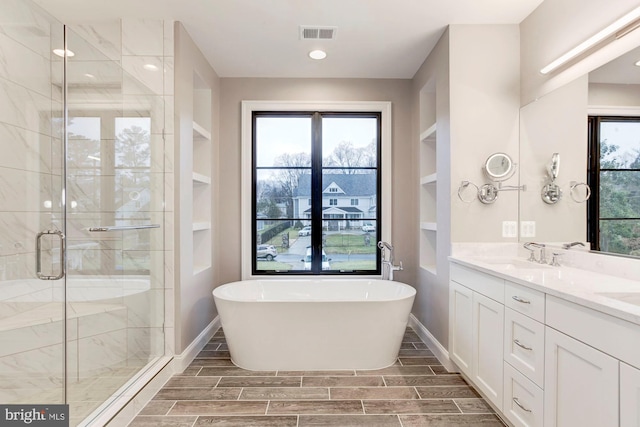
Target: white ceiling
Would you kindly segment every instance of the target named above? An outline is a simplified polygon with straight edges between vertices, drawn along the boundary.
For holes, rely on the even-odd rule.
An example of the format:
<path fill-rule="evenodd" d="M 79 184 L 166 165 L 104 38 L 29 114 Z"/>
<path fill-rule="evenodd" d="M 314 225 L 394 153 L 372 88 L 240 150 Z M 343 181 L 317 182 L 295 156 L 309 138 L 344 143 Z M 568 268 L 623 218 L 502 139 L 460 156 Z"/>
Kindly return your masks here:
<path fill-rule="evenodd" d="M 180 20 L 220 77 L 273 77 L 412 78 L 448 24 L 518 24 L 540 4 L 541 0 L 257 0 L 35 0 L 63 23 L 97 22 L 130 16 Z M 303 41 L 299 39 L 299 25 L 334 26 L 338 28 L 336 41 Z M 312 61 L 307 55 L 309 51 L 318 48 L 326 49 L 328 56 L 324 61 Z"/>

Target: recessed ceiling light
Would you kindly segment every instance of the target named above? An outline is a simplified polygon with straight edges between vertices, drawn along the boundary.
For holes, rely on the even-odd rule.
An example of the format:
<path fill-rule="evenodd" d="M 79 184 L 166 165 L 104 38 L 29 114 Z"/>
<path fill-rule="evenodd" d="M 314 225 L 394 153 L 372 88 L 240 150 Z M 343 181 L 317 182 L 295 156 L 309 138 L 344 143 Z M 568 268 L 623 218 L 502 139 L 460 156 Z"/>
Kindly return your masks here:
<path fill-rule="evenodd" d="M 54 49 L 53 52 L 56 55 L 60 57 L 64 57 L 65 55 L 65 50 L 63 49 Z M 76 54 L 75 53 L 67 49 L 66 52 L 66 56 L 68 57 L 72 57 Z"/>
<path fill-rule="evenodd" d="M 634 65 L 636 66 L 640 66 L 640 60 L 637 61 L 637 63 L 636 61 Z"/>
<path fill-rule="evenodd" d="M 314 50 L 310 52 L 309 53 L 309 57 L 316 60 L 320 60 L 326 58 L 327 55 L 325 51 L 321 50 Z"/>
<path fill-rule="evenodd" d="M 151 71 L 157 71 L 158 69 L 158 67 L 156 65 L 152 64 L 146 64 L 142 67 L 145 69 Z"/>

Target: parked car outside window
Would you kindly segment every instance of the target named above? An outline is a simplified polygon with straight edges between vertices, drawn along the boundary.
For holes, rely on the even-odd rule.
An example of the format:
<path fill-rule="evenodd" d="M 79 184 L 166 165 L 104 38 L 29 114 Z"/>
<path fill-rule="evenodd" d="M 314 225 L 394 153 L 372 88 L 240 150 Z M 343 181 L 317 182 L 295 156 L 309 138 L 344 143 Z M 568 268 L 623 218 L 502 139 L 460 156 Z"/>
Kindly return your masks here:
<path fill-rule="evenodd" d="M 375 232 L 375 226 L 369 223 L 366 223 L 366 224 L 362 226 L 362 231 L 365 232 Z"/>
<path fill-rule="evenodd" d="M 277 249 L 272 245 L 259 245 L 258 244 L 256 253 L 257 258 L 264 258 L 268 261 L 272 261 L 277 255 Z"/>
<path fill-rule="evenodd" d="M 298 236 L 310 236 L 311 232 L 311 226 L 305 226 L 298 232 Z"/>

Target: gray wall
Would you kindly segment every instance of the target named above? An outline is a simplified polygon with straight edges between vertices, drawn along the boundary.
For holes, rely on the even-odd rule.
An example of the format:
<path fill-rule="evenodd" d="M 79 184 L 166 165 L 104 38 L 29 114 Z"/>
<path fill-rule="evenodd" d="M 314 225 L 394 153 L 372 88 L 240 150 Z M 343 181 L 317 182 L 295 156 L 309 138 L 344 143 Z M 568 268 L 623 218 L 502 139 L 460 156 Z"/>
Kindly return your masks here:
<path fill-rule="evenodd" d="M 241 279 L 241 274 L 241 100 L 306 101 L 390 101 L 392 105 L 392 151 L 393 155 L 392 198 L 393 202 L 392 221 L 392 238 L 396 251 L 396 260 L 403 261 L 406 270 L 396 274 L 394 279 L 414 285 L 417 259 L 415 248 L 415 226 L 417 219 L 414 207 L 415 199 L 411 190 L 414 184 L 412 173 L 412 146 L 415 142 L 411 135 L 411 106 L 410 102 L 411 80 L 359 79 L 278 79 L 256 78 L 222 78 L 221 83 L 220 117 L 222 125 L 220 137 L 220 198 L 222 206 L 218 220 L 221 245 L 218 258 L 220 266 L 220 282 L 225 283 Z"/>
<path fill-rule="evenodd" d="M 444 348 L 448 347 L 448 289 L 449 273 L 447 257 L 451 254 L 451 244 L 457 242 L 516 242 L 516 238 L 502 238 L 502 221 L 518 221 L 518 192 L 502 192 L 494 205 L 484 205 L 477 201 L 467 204 L 458 199 L 457 190 L 462 180 L 468 180 L 479 186 L 489 181 L 483 175 L 481 167 L 489 155 L 496 152 L 505 152 L 518 162 L 519 76 L 519 31 L 517 25 L 451 25 L 414 77 L 412 90 L 414 114 L 413 133 L 416 142 L 420 131 L 420 89 L 435 80 L 436 97 L 437 141 L 437 275 L 418 269 L 418 293 L 414 307 L 414 314 Z M 518 185 L 517 174 L 506 183 L 506 185 Z M 419 180 L 416 169 L 414 189 Z"/>
<path fill-rule="evenodd" d="M 217 231 L 221 224 L 216 224 L 218 187 L 222 176 L 218 172 L 218 145 L 220 126 L 219 113 L 220 79 L 192 40 L 182 24 L 175 23 L 175 55 L 176 59 L 175 80 L 175 175 L 175 219 L 176 239 L 175 277 L 179 278 L 174 292 L 175 302 L 175 326 L 176 354 L 181 354 L 209 324 L 217 315 L 211 292 L 219 282 L 220 265 L 217 258 L 219 237 Z M 211 103 L 212 154 L 211 158 L 212 166 L 212 237 L 213 244 L 212 257 L 212 268 L 194 277 L 191 268 L 192 258 L 191 239 L 185 239 L 192 234 L 191 200 L 181 203 L 183 190 L 192 186 L 191 165 L 184 162 L 192 162 L 191 150 L 193 113 L 193 100 L 194 70 L 212 90 Z"/>

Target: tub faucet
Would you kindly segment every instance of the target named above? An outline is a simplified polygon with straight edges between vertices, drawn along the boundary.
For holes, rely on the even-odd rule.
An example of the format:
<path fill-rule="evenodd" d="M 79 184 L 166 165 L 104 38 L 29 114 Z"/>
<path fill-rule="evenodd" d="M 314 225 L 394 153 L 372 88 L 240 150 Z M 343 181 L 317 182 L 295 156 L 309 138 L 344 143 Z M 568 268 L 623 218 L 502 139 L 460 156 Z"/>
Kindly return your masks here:
<path fill-rule="evenodd" d="M 567 243 L 563 244 L 563 249 L 570 249 L 575 246 L 579 246 L 583 247 L 585 246 L 584 243 L 576 241 L 576 242 Z"/>
<path fill-rule="evenodd" d="M 394 265 L 394 249 L 393 245 L 383 241 L 379 241 L 377 245 L 381 251 L 382 265 L 382 280 L 393 280 L 393 271 L 403 271 L 402 261 L 399 265 Z M 385 249 L 389 249 L 389 259 L 387 260 L 385 255 L 386 255 Z"/>

